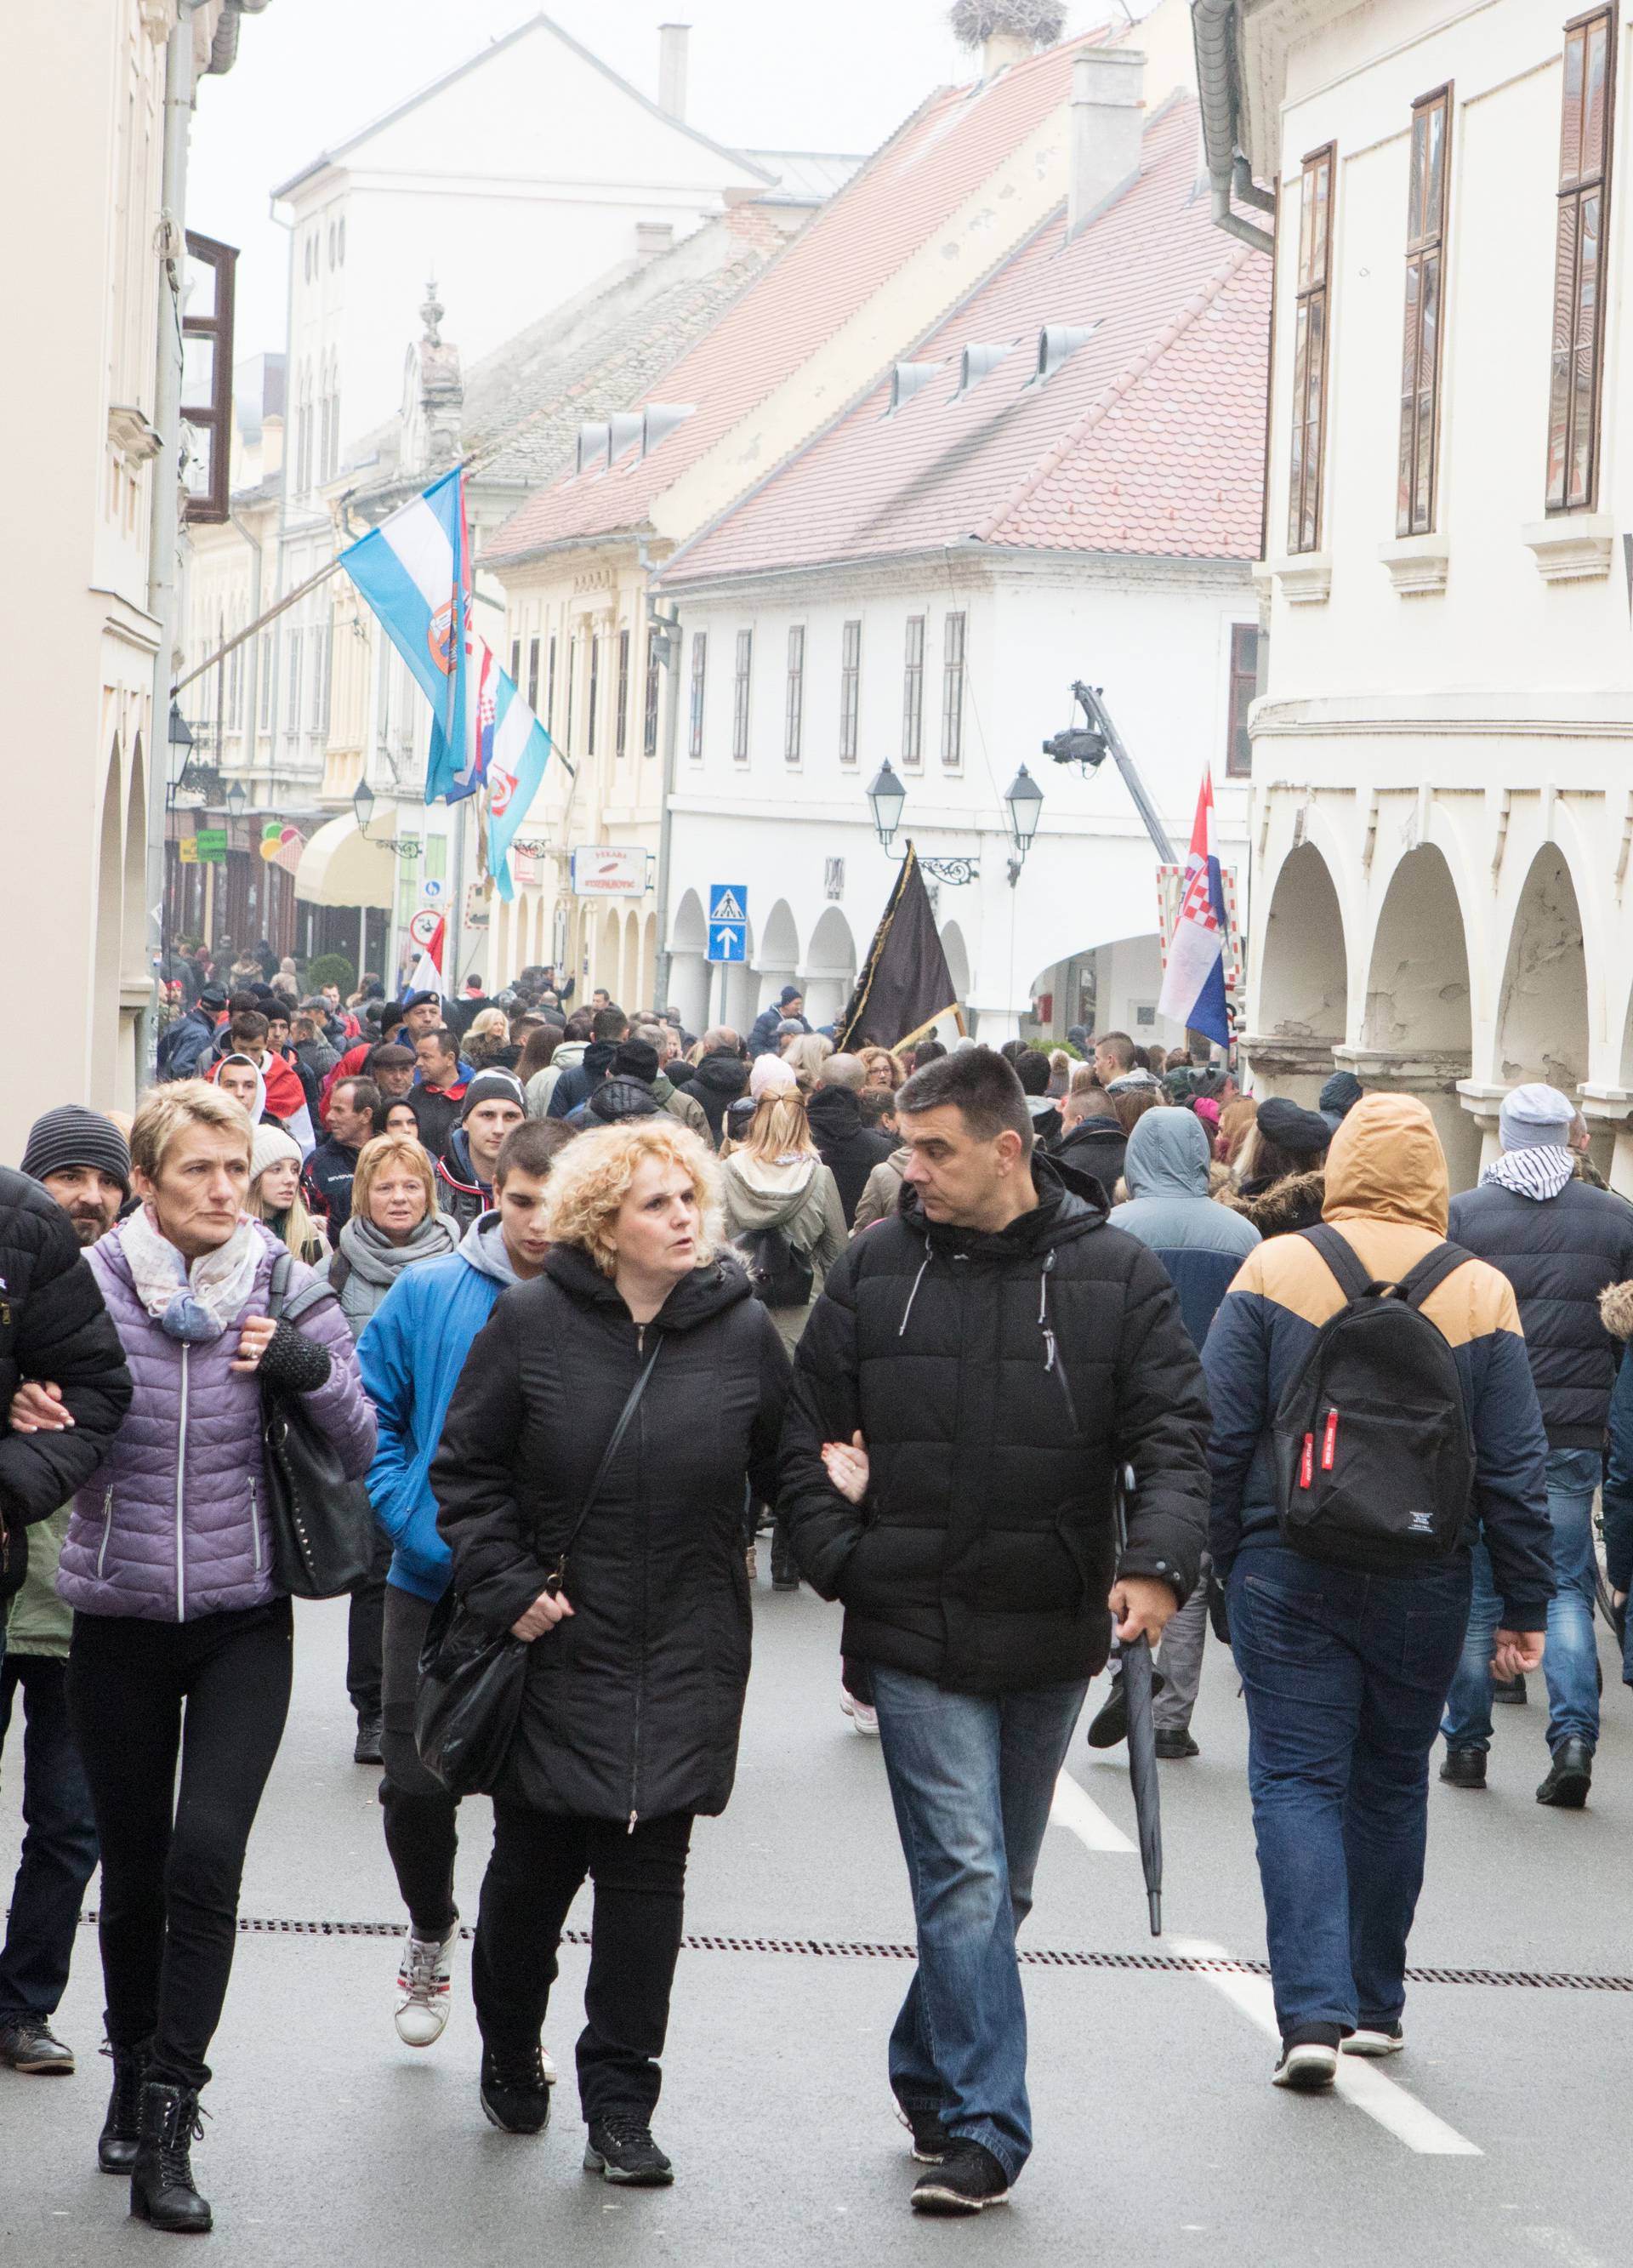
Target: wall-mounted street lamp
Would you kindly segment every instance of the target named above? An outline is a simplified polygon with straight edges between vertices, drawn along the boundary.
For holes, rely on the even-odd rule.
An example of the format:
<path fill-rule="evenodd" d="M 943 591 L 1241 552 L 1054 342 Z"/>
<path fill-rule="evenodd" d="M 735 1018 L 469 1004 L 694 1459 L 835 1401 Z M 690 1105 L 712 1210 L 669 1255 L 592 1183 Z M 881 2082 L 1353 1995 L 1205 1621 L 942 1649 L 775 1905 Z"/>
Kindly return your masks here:
<path fill-rule="evenodd" d="M 1008 878 L 1011 887 L 1015 887 L 1038 828 L 1043 798 L 1041 791 L 1023 763 L 1004 798 L 1011 842 L 1016 855 L 1009 861 Z"/>
<path fill-rule="evenodd" d="M 369 829 L 377 799 L 365 777 L 360 777 L 354 791 L 352 800 L 355 821 L 362 838 L 388 850 L 400 859 L 407 860 L 416 858 L 420 854 L 421 846 L 417 841 L 401 842 L 394 837 L 377 840 L 370 836 Z"/>

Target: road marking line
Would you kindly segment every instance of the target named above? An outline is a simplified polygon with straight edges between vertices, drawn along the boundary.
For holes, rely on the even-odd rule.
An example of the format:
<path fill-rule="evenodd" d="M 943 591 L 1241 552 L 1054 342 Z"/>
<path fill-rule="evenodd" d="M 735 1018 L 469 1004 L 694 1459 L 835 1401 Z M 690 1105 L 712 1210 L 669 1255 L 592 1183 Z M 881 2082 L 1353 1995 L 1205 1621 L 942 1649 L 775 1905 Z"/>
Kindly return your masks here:
<path fill-rule="evenodd" d="M 1482 2156 L 1483 2153 L 1368 2060 L 1341 2055 L 1335 2090 L 1418 2154 Z M 1280 2040 L 1269 1980 L 1225 1971 L 1203 1970 L 1195 1972 L 1271 2038 Z M 1205 1940 L 1169 1940 L 1169 1949 L 1189 1958 L 1232 1959 L 1223 1948 Z"/>
<path fill-rule="evenodd" d="M 1131 1854 L 1136 1847 L 1064 1768 L 1058 1776 L 1049 1814 L 1050 1822 L 1069 1828 L 1091 1852 Z"/>

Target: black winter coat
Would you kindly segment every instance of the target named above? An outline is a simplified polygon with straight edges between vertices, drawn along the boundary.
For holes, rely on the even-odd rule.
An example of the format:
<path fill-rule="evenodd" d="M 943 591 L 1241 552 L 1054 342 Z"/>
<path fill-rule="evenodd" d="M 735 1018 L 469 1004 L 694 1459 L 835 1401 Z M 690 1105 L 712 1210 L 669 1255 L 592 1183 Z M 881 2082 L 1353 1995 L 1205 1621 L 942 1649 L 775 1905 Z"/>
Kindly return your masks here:
<path fill-rule="evenodd" d="M 1108 1205 L 1114 1200 L 1117 1182 L 1122 1174 L 1128 1138 L 1114 1117 L 1084 1119 L 1063 1135 L 1050 1148 L 1048 1155 L 1056 1162 L 1098 1181 Z"/>
<path fill-rule="evenodd" d="M 0 1596 L 18 1588 L 26 1568 L 26 1527 L 59 1510 L 104 1461 L 132 1400 L 133 1388 L 119 1337 L 64 1211 L 32 1179 L 0 1167 Z M 59 1386 L 75 1425 L 58 1432 L 14 1433 L 8 1424 L 11 1399 L 24 1381 L 48 1381 Z"/>
<path fill-rule="evenodd" d="M 861 1194 L 873 1168 L 894 1153 L 897 1145 L 894 1137 L 862 1126 L 858 1099 L 855 1092 L 839 1087 L 818 1086 L 808 1101 L 807 1111 L 812 1135 L 819 1155 L 835 1176 L 848 1230 L 852 1226 Z"/>
<path fill-rule="evenodd" d="M 576 1248 L 556 1246 L 541 1277 L 504 1292 L 474 1344 L 452 1401 L 430 1476 L 458 1594 L 483 1622 L 504 1629 L 537 1598 L 574 1522 L 656 1332 L 662 1340 L 656 1367 L 570 1558 L 563 1591 L 575 1611 L 532 1645 L 519 1736 L 500 1794 L 541 1810 L 607 1820 L 723 1811 L 731 1793 L 750 1655 L 751 1614 L 743 1544 L 745 1484 L 769 1497 L 788 1385 L 789 1362 L 775 1325 L 732 1260 L 715 1261 L 680 1284 L 653 1322 L 638 1330 L 614 1285 Z"/>
<path fill-rule="evenodd" d="M 737 1056 L 723 1052 L 705 1055 L 690 1072 L 687 1091 L 700 1104 L 708 1120 L 712 1138 L 717 1148 L 721 1140 L 725 1115 L 729 1104 L 747 1092 L 750 1067 Z"/>
<path fill-rule="evenodd" d="M 1209 1408 L 1198 1359 L 1162 1264 L 1034 1152 L 1040 1204 L 997 1235 L 928 1224 L 911 1186 L 898 1213 L 857 1237 L 829 1276 L 800 1341 L 780 1461 L 780 1504 L 803 1572 L 820 1594 L 845 1603 L 842 1653 L 965 1691 L 991 1695 L 1088 1678 L 1106 1662 L 1111 1630 L 1107 1597 L 1115 1572 L 1166 1579 L 1182 1601 L 1195 1584 L 1209 1511 Z M 863 1506 L 851 1506 L 827 1480 L 820 1447 L 861 1430 L 871 1456 L 870 1488 Z M 1118 1570 L 1111 1502 L 1114 1470 L 1127 1460 L 1136 1471 L 1129 1546 Z"/>
<path fill-rule="evenodd" d="M 1605 1329 L 1598 1309 L 1600 1292 L 1633 1274 L 1633 1209 L 1612 1194 L 1572 1180 L 1552 1199 L 1536 1200 L 1489 1182 L 1452 1199 L 1448 1236 L 1506 1275 L 1516 1293 L 1527 1354 L 1550 1447 L 1602 1447 L 1621 1346 Z"/>

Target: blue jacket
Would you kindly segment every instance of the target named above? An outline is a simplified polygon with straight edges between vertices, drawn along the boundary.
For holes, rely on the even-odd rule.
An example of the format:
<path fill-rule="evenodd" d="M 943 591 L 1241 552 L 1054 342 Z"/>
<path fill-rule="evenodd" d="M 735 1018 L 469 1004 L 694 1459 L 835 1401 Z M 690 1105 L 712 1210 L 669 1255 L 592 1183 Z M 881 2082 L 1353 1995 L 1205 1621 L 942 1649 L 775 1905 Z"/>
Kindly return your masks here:
<path fill-rule="evenodd" d="M 500 1294 L 518 1280 L 502 1241 L 498 1215 L 488 1213 L 468 1228 L 455 1253 L 404 1270 L 364 1330 L 357 1350 L 364 1388 L 376 1410 L 379 1445 L 366 1480 L 376 1518 L 395 1547 L 387 1581 L 419 1597 L 435 1602 L 448 1585 L 449 1551 L 437 1531 L 437 1506 L 428 1477 L 447 1410 L 472 1343 L 485 1324 Z"/>
<path fill-rule="evenodd" d="M 1489 1553 L 1507 1629 L 1541 1631 L 1555 1584 L 1545 1480 L 1547 1443 L 1512 1289 L 1497 1270 L 1473 1258 L 1445 1277 L 1422 1307 L 1453 1349 L 1475 1454 L 1475 1512 Z M 1301 1233 L 1267 1238 L 1250 1253 L 1214 1318 L 1202 1357 L 1213 1413 L 1210 1549 L 1217 1571 L 1226 1573 L 1239 1551 L 1279 1541 L 1269 1430 L 1280 1399 L 1320 1326 L 1344 1305 L 1344 1295 L 1314 1246 Z M 1334 1139 L 1326 1167 L 1325 1219 L 1346 1236 L 1374 1278 L 1396 1282 L 1445 1237 L 1448 1203 L 1445 1160 L 1426 1107 L 1408 1095 L 1371 1093 L 1347 1116 Z"/>
<path fill-rule="evenodd" d="M 1183 1322 L 1195 1344 L 1201 1349 L 1215 1314 L 1244 1258 L 1261 1241 L 1258 1230 L 1242 1216 L 1211 1197 L 1210 1184 L 1210 1146 L 1203 1123 L 1189 1109 L 1160 1108 L 1144 1113 L 1128 1138 L 1123 1172 L 1130 1199 L 1111 1211 L 1110 1225 L 1136 1237 L 1162 1261 L 1178 1293 Z"/>

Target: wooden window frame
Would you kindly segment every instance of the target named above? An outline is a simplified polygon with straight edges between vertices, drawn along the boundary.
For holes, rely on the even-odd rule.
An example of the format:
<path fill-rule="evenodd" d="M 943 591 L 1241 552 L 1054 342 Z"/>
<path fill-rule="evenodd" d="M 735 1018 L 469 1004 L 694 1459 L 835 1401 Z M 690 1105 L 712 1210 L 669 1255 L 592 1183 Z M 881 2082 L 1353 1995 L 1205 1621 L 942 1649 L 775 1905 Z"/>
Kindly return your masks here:
<path fill-rule="evenodd" d="M 1432 533 L 1438 519 L 1440 387 L 1445 317 L 1446 263 L 1444 252 L 1449 236 L 1450 160 L 1453 87 L 1451 81 L 1413 102 L 1409 144 L 1409 199 L 1396 507 L 1396 537 Z M 1438 160 L 1432 159 L 1434 116 L 1440 116 Z M 1421 126 L 1423 155 L 1418 157 Z"/>
<path fill-rule="evenodd" d="M 688 706 L 688 759 L 694 762 L 702 761 L 707 675 L 708 632 L 699 629 L 692 636 Z"/>
<path fill-rule="evenodd" d="M 655 759 L 658 752 L 662 660 L 659 638 L 649 630 L 644 676 L 642 746 L 643 759 Z"/>
<path fill-rule="evenodd" d="M 1247 733 L 1247 709 L 1256 695 L 1262 631 L 1256 622 L 1238 622 L 1231 623 L 1227 689 L 1227 732 L 1225 770 L 1227 779 L 1251 778 L 1251 747 L 1245 762 L 1238 759 L 1238 740 Z M 1246 638 L 1252 638 L 1252 667 L 1245 670 L 1241 666 L 1242 647 Z"/>
<path fill-rule="evenodd" d="M 733 693 L 732 757 L 734 762 L 746 764 L 749 759 L 749 736 L 754 634 L 752 628 L 738 630 L 736 643 Z"/>
<path fill-rule="evenodd" d="M 619 630 L 617 649 L 615 753 L 617 758 L 622 759 L 628 754 L 628 723 L 630 687 L 630 631 L 626 628 Z"/>
<path fill-rule="evenodd" d="M 589 643 L 585 749 L 587 755 L 592 757 L 598 752 L 598 716 L 600 686 L 600 652 L 602 641 L 600 633 L 592 633 Z"/>
<path fill-rule="evenodd" d="M 944 618 L 943 689 L 941 759 L 944 770 L 955 771 L 962 769 L 962 711 L 965 684 L 967 627 L 967 610 L 950 611 Z"/>
<path fill-rule="evenodd" d="M 901 758 L 903 769 L 922 770 L 923 743 L 923 680 L 926 616 L 919 613 L 907 617 L 904 646 Z"/>
<path fill-rule="evenodd" d="M 1556 266 L 1545 484 L 1546 509 L 1550 515 L 1596 509 L 1600 468 L 1608 234 L 1616 62 L 1616 11 L 1607 5 L 1588 11 L 1565 25 L 1563 60 L 1559 180 L 1556 195 Z M 1584 88 L 1593 33 L 1603 29 L 1605 50 L 1600 144 L 1595 162 L 1581 163 L 1585 118 L 1578 98 L 1575 162 L 1572 158 L 1570 85 L 1573 49 L 1581 56 Z M 1593 210 L 1595 258 L 1589 336 L 1583 338 L 1584 216 Z M 1586 431 L 1583 433 L 1582 391 L 1575 379 L 1584 354 L 1587 355 Z"/>
<path fill-rule="evenodd" d="M 180 418 L 210 442 L 210 478 L 205 487 L 187 497 L 183 517 L 190 524 L 224 524 L 230 513 L 232 414 L 232 365 L 234 354 L 236 248 L 193 231 L 185 232 L 188 257 L 214 273 L 211 314 L 185 316 L 181 324 L 183 338 L 208 339 L 212 342 L 211 393 L 209 401 L 181 403 Z"/>
<path fill-rule="evenodd" d="M 1290 556 L 1319 552 L 1323 531 L 1323 468 L 1327 437 L 1328 384 L 1331 322 L 1331 281 L 1336 173 L 1336 144 L 1329 143 L 1306 155 L 1303 161 L 1293 338 L 1291 446 L 1290 450 L 1287 542 Z M 1325 206 L 1318 203 L 1316 185 L 1325 174 Z M 1312 330 L 1318 332 L 1316 351 L 1312 355 L 1309 343 Z"/>
<path fill-rule="evenodd" d="M 784 760 L 789 765 L 798 765 L 802 759 L 805 630 L 804 624 L 792 624 L 788 630 L 785 701 Z"/>
<path fill-rule="evenodd" d="M 862 626 L 861 618 L 853 618 L 842 623 L 839 723 L 839 762 L 843 765 L 855 765 L 858 760 L 860 653 Z"/>

